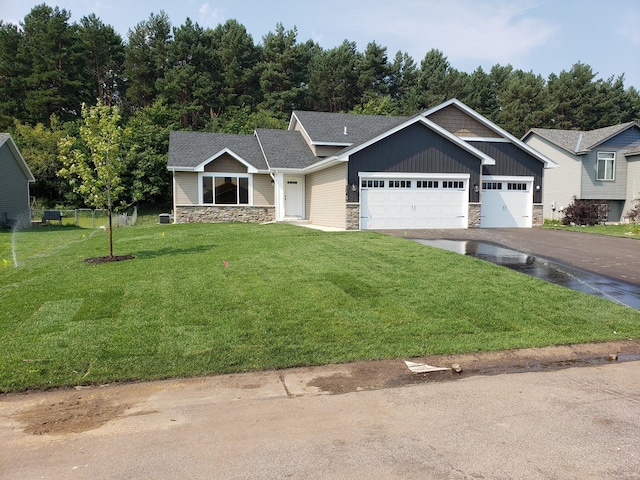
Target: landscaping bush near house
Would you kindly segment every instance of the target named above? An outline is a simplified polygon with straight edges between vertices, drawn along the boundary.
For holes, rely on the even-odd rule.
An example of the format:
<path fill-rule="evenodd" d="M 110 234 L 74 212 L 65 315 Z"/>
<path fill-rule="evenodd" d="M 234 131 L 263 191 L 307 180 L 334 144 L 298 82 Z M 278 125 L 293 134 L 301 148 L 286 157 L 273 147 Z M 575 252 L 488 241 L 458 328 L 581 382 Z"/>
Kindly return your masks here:
<path fill-rule="evenodd" d="M 574 196 L 571 204 L 564 209 L 564 216 L 562 221 L 564 225 L 597 225 L 605 221 L 609 210 L 608 205 L 603 201 L 581 200 L 578 199 Z"/>
<path fill-rule="evenodd" d="M 640 337 L 640 311 L 552 284 L 480 260 L 422 245 L 410 240 L 368 232 L 324 232 L 283 224 L 198 224 L 164 225 L 148 222 L 141 226 L 123 227 L 114 232 L 115 255 L 131 254 L 134 260 L 94 265 L 83 260 L 103 254 L 108 235 L 104 230 L 73 227 L 30 228 L 16 232 L 0 232 L 0 339 L 0 392 L 90 384 L 260 370 L 386 358 L 406 359 L 424 355 L 510 349 Z"/>
<path fill-rule="evenodd" d="M 631 223 L 636 224 L 640 224 L 640 199 L 637 199 L 633 201 L 634 206 L 625 216 Z"/>

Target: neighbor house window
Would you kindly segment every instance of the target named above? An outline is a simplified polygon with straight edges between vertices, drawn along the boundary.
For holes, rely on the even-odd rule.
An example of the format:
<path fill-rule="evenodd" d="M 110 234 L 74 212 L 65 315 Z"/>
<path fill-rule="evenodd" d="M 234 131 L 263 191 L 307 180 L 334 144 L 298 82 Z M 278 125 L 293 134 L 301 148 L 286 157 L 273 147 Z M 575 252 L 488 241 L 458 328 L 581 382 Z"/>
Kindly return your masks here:
<path fill-rule="evenodd" d="M 228 205 L 249 204 L 249 178 L 245 176 L 221 175 L 206 175 L 202 177 L 202 204 Z"/>
<path fill-rule="evenodd" d="M 597 180 L 614 180 L 615 162 L 615 152 L 598 152 L 597 165 Z"/>

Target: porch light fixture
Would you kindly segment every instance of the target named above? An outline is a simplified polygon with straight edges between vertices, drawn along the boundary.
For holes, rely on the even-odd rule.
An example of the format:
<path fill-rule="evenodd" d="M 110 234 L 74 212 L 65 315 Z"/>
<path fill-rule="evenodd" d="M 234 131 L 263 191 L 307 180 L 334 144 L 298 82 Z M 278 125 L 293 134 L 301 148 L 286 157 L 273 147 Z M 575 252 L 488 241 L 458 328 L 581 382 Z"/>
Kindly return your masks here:
<path fill-rule="evenodd" d="M 540 185 L 536 185 L 535 189 L 536 187 L 536 190 L 540 190 L 541 186 L 540 188 Z"/>
<path fill-rule="evenodd" d="M 351 190 L 354 192 L 357 191 L 357 186 L 354 182 L 351 186 Z"/>
<path fill-rule="evenodd" d="M 473 186 L 473 190 L 476 194 L 477 193 L 479 192 L 479 188 L 478 184 L 474 184 Z"/>

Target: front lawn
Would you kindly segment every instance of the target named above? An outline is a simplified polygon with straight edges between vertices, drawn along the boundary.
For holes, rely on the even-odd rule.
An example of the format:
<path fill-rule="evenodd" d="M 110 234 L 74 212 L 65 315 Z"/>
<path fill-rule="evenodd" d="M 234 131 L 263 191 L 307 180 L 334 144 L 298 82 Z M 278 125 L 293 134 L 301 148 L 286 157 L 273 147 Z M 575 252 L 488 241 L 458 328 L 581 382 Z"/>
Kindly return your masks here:
<path fill-rule="evenodd" d="M 544 225 L 545 228 L 580 232 L 621 237 L 640 239 L 640 225 L 634 224 L 597 225 L 589 226 L 565 226 L 558 222 L 546 222 Z"/>
<path fill-rule="evenodd" d="M 134 254 L 136 259 L 93 266 L 82 260 L 108 254 L 107 235 L 103 230 L 68 227 L 40 227 L 18 232 L 14 238 L 18 267 L 13 266 L 10 232 L 0 232 L 0 334 L 3 342 L 0 363 L 0 388 L 2 392 L 106 382 L 188 376 L 384 358 L 408 358 L 422 355 L 516 348 L 640 337 L 640 312 L 596 297 L 564 289 L 488 263 L 402 239 L 369 232 L 328 233 L 287 225 L 200 224 L 147 225 L 114 230 L 114 254 Z"/>

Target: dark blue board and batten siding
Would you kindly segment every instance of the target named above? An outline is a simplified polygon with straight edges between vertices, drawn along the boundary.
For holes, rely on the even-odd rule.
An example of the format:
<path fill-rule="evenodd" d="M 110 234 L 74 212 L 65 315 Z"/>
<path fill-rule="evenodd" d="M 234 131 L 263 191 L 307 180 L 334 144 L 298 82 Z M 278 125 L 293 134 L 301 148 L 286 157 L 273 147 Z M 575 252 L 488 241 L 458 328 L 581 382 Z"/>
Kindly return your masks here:
<path fill-rule="evenodd" d="M 534 177 L 534 203 L 542 203 L 542 180 L 544 164 L 529 154 L 512 143 L 502 142 L 480 142 L 468 141 L 469 144 L 496 160 L 496 165 L 483 165 L 483 175 L 510 176 L 527 176 Z M 536 190 L 536 186 L 541 186 L 541 190 Z"/>
<path fill-rule="evenodd" d="M 458 173 L 470 175 L 470 185 L 479 184 L 481 163 L 480 159 L 421 124 L 413 124 L 398 132 L 385 138 L 366 148 L 350 155 L 348 165 L 348 185 L 359 184 L 358 172 L 364 172 L 423 173 L 427 174 L 440 173 Z M 477 202 L 479 198 L 478 193 L 469 188 L 470 202 Z"/>

